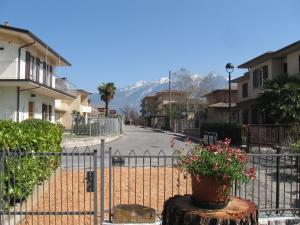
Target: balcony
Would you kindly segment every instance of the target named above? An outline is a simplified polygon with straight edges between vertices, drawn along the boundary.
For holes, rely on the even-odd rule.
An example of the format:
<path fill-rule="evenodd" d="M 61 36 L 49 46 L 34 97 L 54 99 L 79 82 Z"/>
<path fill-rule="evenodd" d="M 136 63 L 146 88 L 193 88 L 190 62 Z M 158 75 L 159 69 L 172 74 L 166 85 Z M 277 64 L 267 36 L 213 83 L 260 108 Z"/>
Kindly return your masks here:
<path fill-rule="evenodd" d="M 80 108 L 80 112 L 83 113 L 91 113 L 92 109 L 92 107 L 91 106 L 87 106 L 81 105 Z"/>
<path fill-rule="evenodd" d="M 63 102 L 59 99 L 55 100 L 55 110 L 58 111 L 64 111 L 64 112 L 68 111 L 69 107 L 68 104 L 67 104 Z"/>

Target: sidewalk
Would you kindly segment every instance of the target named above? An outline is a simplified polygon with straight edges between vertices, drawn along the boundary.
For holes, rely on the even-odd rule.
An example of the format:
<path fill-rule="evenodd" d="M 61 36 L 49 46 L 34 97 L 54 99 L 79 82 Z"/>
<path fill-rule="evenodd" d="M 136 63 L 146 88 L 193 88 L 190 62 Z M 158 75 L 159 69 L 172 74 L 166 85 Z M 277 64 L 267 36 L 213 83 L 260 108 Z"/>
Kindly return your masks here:
<path fill-rule="evenodd" d="M 101 140 L 104 139 L 106 143 L 114 141 L 122 137 L 124 135 L 122 134 L 118 135 L 108 136 L 91 136 L 93 137 L 87 136 L 79 136 L 71 135 L 73 136 L 65 135 L 64 134 L 63 140 L 61 146 L 64 147 L 78 147 L 96 145 L 101 144 Z"/>
<path fill-rule="evenodd" d="M 167 134 L 175 135 L 188 138 L 198 143 L 204 142 L 203 141 L 203 139 L 198 137 L 193 136 L 180 133 L 164 130 L 158 128 L 146 127 L 140 126 L 136 126 L 138 127 L 146 129 L 151 129 L 156 132 L 169 133 Z"/>

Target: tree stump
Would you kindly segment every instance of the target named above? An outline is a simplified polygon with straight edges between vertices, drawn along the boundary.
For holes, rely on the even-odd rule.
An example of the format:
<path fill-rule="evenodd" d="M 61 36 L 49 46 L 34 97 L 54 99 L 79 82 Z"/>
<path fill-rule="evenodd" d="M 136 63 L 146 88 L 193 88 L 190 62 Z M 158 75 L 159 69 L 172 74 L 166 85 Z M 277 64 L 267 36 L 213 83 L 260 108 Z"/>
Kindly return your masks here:
<path fill-rule="evenodd" d="M 202 209 L 194 205 L 190 195 L 183 195 L 185 196 L 176 195 L 176 196 L 169 198 L 164 204 L 162 215 L 163 219 L 162 221 L 162 225 L 215 225 L 221 224 L 236 225 L 258 225 L 258 211 L 256 205 L 250 201 L 246 200 L 236 197 L 232 197 L 231 200 L 226 207 L 222 209 L 214 210 Z"/>

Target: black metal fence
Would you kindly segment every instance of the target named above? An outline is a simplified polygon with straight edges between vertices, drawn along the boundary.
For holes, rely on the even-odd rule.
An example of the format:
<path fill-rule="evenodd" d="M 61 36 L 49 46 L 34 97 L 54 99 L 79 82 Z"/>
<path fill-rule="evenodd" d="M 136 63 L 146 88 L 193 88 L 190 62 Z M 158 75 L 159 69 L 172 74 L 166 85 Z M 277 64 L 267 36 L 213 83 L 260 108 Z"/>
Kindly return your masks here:
<path fill-rule="evenodd" d="M 97 195 L 100 191 L 97 180 L 97 163 L 98 165 L 97 151 L 88 148 L 81 150 L 75 148 L 72 150 L 66 150 L 61 153 L 53 152 L 22 152 L 17 150 L 0 152 L 0 163 L 1 167 L 0 176 L 0 225 L 22 224 L 81 224 L 98 224 L 98 206 L 99 200 Z M 87 191 L 91 184 L 93 185 L 92 189 L 97 190 L 92 193 Z M 86 180 L 88 172 L 93 175 L 88 178 L 91 180 Z"/>
<path fill-rule="evenodd" d="M 109 162 L 114 162 L 109 164 L 109 177 L 111 177 L 109 187 L 109 199 L 108 212 L 115 205 L 132 203 L 144 205 L 155 208 L 159 217 L 163 208 L 164 201 L 175 194 L 191 194 L 190 176 L 176 167 L 177 163 L 177 156 L 173 155 L 167 155 L 162 151 L 155 155 L 147 151 L 142 155 L 138 155 L 133 151 L 126 155 L 123 155 L 118 151 L 112 154 L 110 148 L 109 153 Z M 276 215 L 289 216 L 299 215 L 300 207 L 299 197 L 300 181 L 300 154 L 285 154 L 278 151 L 277 154 L 249 154 L 249 167 L 254 167 L 257 174 L 255 180 L 251 180 L 246 184 L 240 184 L 233 185 L 232 194 L 252 201 L 258 206 L 261 218 Z"/>
<path fill-rule="evenodd" d="M 96 224 L 101 223 L 105 220 L 111 221 L 112 211 L 113 206 L 120 204 L 139 204 L 155 208 L 158 218 L 163 208 L 164 201 L 176 194 L 191 194 L 190 175 L 177 168 L 177 156 L 168 154 L 162 151 L 155 154 L 147 151 L 143 155 L 132 151 L 128 154 L 124 154 L 111 148 L 105 148 L 103 141 L 99 151 L 83 148 L 65 149 L 62 153 L 2 151 L 0 161 L 1 170 L 0 175 L 0 213 L 1 217 L 0 224 L 6 225 L 17 224 Z M 249 167 L 255 167 L 257 174 L 257 178 L 245 184 L 239 185 L 233 185 L 232 194 L 251 200 L 258 205 L 261 218 L 276 215 L 299 215 L 300 205 L 299 199 L 300 179 L 300 154 L 282 153 L 278 150 L 276 154 L 249 154 Z M 32 175 L 38 180 L 32 185 Z"/>

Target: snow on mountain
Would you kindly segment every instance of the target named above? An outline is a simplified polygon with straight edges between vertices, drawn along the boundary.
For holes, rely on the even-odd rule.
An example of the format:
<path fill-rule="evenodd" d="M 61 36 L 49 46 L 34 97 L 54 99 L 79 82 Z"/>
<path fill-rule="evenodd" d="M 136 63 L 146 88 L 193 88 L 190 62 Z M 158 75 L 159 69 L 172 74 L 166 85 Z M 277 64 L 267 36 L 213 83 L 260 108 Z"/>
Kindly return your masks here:
<path fill-rule="evenodd" d="M 141 101 L 145 96 L 155 94 L 155 93 L 163 90 L 167 90 L 169 85 L 169 77 L 163 77 L 158 80 L 153 82 L 139 81 L 134 84 L 127 87 L 118 89 L 114 98 L 110 104 L 110 108 L 119 110 L 120 109 L 127 105 L 133 107 L 138 111 L 140 111 L 140 105 Z M 180 76 L 173 77 L 171 85 L 171 88 L 175 90 L 179 90 L 190 85 L 197 86 L 197 91 L 194 97 L 200 97 L 204 94 L 212 90 L 225 86 L 227 83 L 226 79 L 222 76 L 214 72 L 212 72 L 205 76 L 195 74 L 190 76 L 188 80 L 185 77 L 182 81 Z M 92 105 L 96 106 L 100 105 L 104 105 L 104 103 L 100 101 L 100 98 L 98 94 L 93 94 L 90 96 Z"/>

